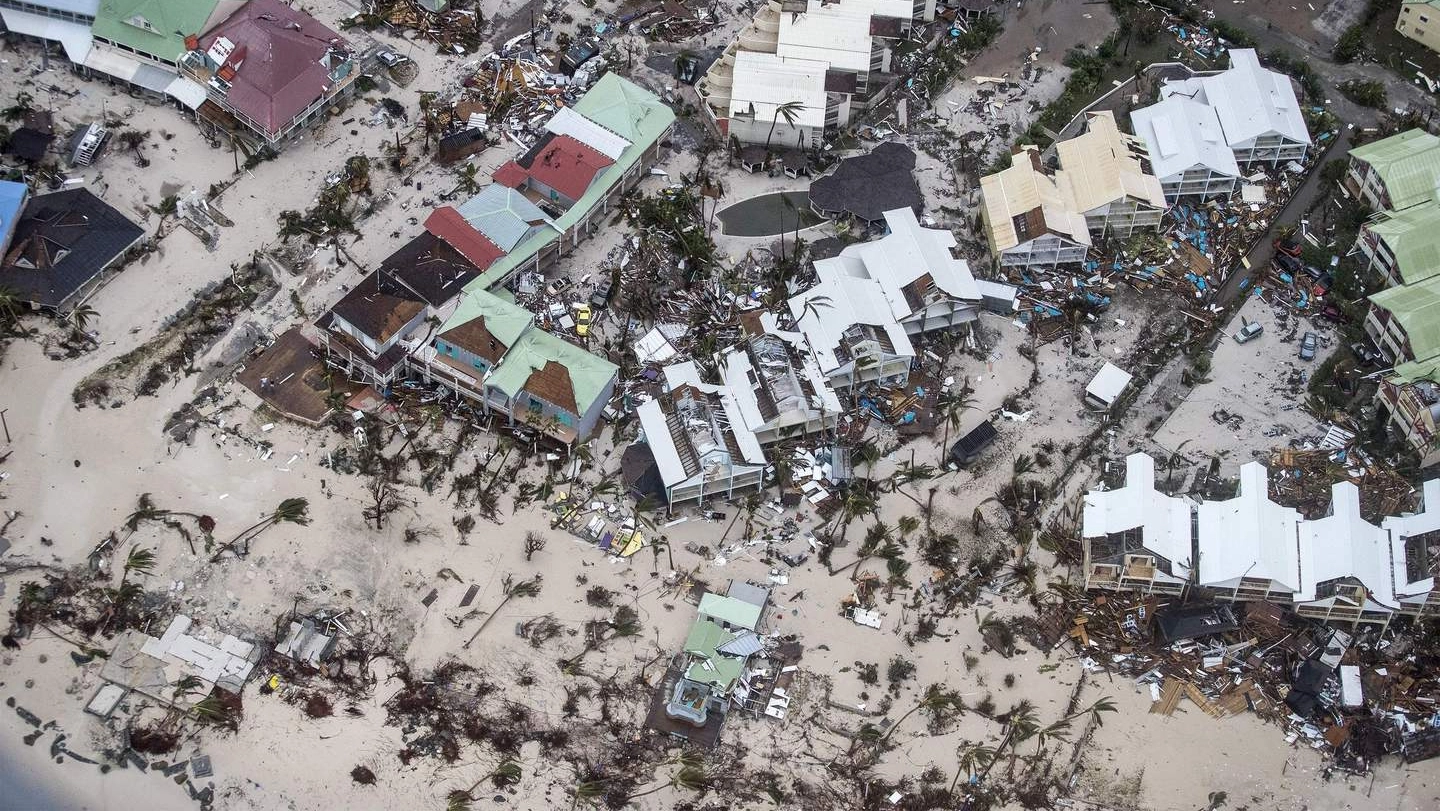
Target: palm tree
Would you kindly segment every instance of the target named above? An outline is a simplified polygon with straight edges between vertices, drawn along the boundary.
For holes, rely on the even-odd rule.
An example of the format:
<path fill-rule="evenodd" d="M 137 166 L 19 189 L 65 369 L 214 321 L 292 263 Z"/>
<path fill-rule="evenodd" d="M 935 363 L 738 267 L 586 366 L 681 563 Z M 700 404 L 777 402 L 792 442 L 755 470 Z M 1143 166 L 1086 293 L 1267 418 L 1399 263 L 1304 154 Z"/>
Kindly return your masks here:
<path fill-rule="evenodd" d="M 448 797 L 451 809 L 457 808 L 456 803 L 461 803 L 460 808 L 469 808 L 469 804 L 474 801 L 474 792 L 487 780 L 493 781 L 493 785 L 498 788 L 514 785 L 519 783 L 523 775 L 521 767 L 517 762 L 509 758 L 505 758 L 492 770 L 478 779 L 468 789 L 452 791 Z"/>
<path fill-rule="evenodd" d="M 950 789 L 952 794 L 956 791 L 961 775 L 965 773 L 974 774 L 986 764 L 992 762 L 996 756 L 996 750 L 992 747 L 988 747 L 981 744 L 969 744 L 968 742 L 960 747 L 957 754 L 957 772 Z"/>
<path fill-rule="evenodd" d="M 847 569 L 852 569 L 851 579 L 854 580 L 858 575 L 858 567 L 867 560 L 891 545 L 891 531 L 888 525 L 878 521 L 870 526 L 857 552 L 857 559 L 843 567 L 831 570 L 829 575 L 834 576 Z"/>
<path fill-rule="evenodd" d="M 280 523 L 291 523 L 304 526 L 309 524 L 308 507 L 308 499 L 301 497 L 292 497 L 283 500 L 272 512 L 260 521 L 243 530 L 230 541 L 220 547 L 211 558 L 211 562 L 217 562 L 227 550 L 231 550 L 240 544 L 242 551 L 236 554 L 241 557 L 248 555 L 251 541 L 266 530 Z"/>
<path fill-rule="evenodd" d="M 887 740 L 894 731 L 902 723 L 912 714 L 922 709 L 929 711 L 940 711 L 948 708 L 963 712 L 965 708 L 961 695 L 956 692 L 946 691 L 941 684 L 931 684 L 926 690 L 919 702 L 904 713 L 885 732 L 880 740 Z"/>
<path fill-rule="evenodd" d="M 805 108 L 801 101 L 790 101 L 777 106 L 772 117 L 772 125 L 767 135 L 767 139 L 765 143 L 765 148 L 768 154 L 775 127 L 780 118 L 784 118 L 789 126 L 793 127 L 800 112 Z"/>
<path fill-rule="evenodd" d="M 945 465 L 949 450 L 948 440 L 952 430 L 958 431 L 962 425 L 964 413 L 974 406 L 976 401 L 967 380 L 957 391 L 942 392 L 937 399 L 937 408 L 944 426 L 943 438 L 940 448 L 940 457 L 937 464 L 942 467 Z"/>
<path fill-rule="evenodd" d="M 92 340 L 86 331 L 87 326 L 98 317 L 97 311 L 88 304 L 82 303 L 71 309 L 67 319 L 71 322 L 75 334 L 87 341 Z"/>
<path fill-rule="evenodd" d="M 10 121 L 20 121 L 27 117 L 34 109 L 33 104 L 34 96 L 28 92 L 22 91 L 16 94 L 14 104 L 0 111 L 0 118 Z"/>
<path fill-rule="evenodd" d="M 680 765 L 678 769 L 671 775 L 670 779 L 644 791 L 629 795 L 625 799 L 626 804 L 637 798 L 651 794 L 666 788 L 676 788 L 697 792 L 702 791 L 710 784 L 710 778 L 706 771 L 703 757 L 700 753 L 688 750 L 681 753 L 672 763 Z"/>
<path fill-rule="evenodd" d="M 20 312 L 19 306 L 20 300 L 17 294 L 10 288 L 0 286 L 0 323 L 8 324 L 17 320 Z"/>
<path fill-rule="evenodd" d="M 456 171 L 457 185 L 446 196 L 450 196 L 462 191 L 467 195 L 472 195 L 478 192 L 480 187 L 477 177 L 478 169 L 477 164 L 468 163 Z"/>
<path fill-rule="evenodd" d="M 899 518 L 897 522 L 897 527 L 899 532 L 899 536 L 902 541 L 914 532 L 920 528 L 920 520 L 912 515 L 904 515 Z"/>
<path fill-rule="evenodd" d="M 538 574 L 527 580 L 515 582 L 512 575 L 507 574 L 502 581 L 502 588 L 503 596 L 502 600 L 486 618 L 462 647 L 468 648 L 501 610 L 515 597 L 535 597 L 540 593 L 543 575 Z"/>

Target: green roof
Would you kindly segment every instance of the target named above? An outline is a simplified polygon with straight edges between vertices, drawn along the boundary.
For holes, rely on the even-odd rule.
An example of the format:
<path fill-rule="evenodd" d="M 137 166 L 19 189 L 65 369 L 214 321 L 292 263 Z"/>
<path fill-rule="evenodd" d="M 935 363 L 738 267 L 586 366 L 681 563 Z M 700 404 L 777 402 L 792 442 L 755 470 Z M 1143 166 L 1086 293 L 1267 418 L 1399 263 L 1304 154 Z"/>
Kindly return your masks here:
<path fill-rule="evenodd" d="M 686 669 L 685 677 L 690 680 L 719 687 L 723 690 L 729 690 L 741 674 L 745 665 L 743 658 L 720 655 L 716 650 L 721 646 L 735 639 L 736 635 L 725 630 L 713 622 L 702 617 L 695 622 L 685 642 L 684 651 L 698 659 Z"/>
<path fill-rule="evenodd" d="M 597 174 L 582 197 L 569 209 L 554 221 L 555 230 L 543 229 L 522 242 L 469 284 L 469 289 L 484 289 L 495 285 L 574 225 L 599 204 L 605 194 L 675 122 L 675 114 L 660 98 L 614 73 L 607 73 L 576 102 L 573 109 L 584 117 L 626 139 L 631 143 L 616 161 Z"/>
<path fill-rule="evenodd" d="M 698 611 L 701 616 L 713 618 L 731 626 L 754 630 L 759 622 L 761 607 L 738 599 L 713 593 L 706 593 L 700 601 Z"/>
<path fill-rule="evenodd" d="M 1440 273 L 1440 204 L 1430 203 L 1414 206 L 1388 215 L 1366 227 L 1381 238 L 1394 256 L 1403 282 L 1410 285 Z"/>
<path fill-rule="evenodd" d="M 508 347 L 514 346 L 532 322 L 532 314 L 527 310 L 484 290 L 466 291 L 451 317 L 441 326 L 439 334 L 443 337 L 452 330 L 477 318 L 483 318 L 486 330 Z"/>
<path fill-rule="evenodd" d="M 619 372 L 616 365 L 539 328 L 532 328 L 525 332 L 487 376 L 484 382 L 512 398 L 523 390 L 531 375 L 545 366 L 547 362 L 554 361 L 568 371 L 578 412 L 584 415 Z"/>
<path fill-rule="evenodd" d="M 1375 306 L 1385 309 L 1399 322 L 1408 338 L 1413 357 L 1422 361 L 1440 353 L 1440 276 L 1433 276 L 1423 281 L 1390 288 L 1370 296 L 1370 300 Z"/>
<path fill-rule="evenodd" d="M 1435 198 L 1437 183 L 1440 179 L 1440 138 L 1418 129 L 1413 129 L 1351 150 L 1350 155 L 1370 165 L 1381 177 L 1389 194 L 1391 209 L 1398 210 Z"/>
<path fill-rule="evenodd" d="M 164 61 L 174 63 L 185 51 L 184 41 L 188 35 L 201 35 L 221 0 L 102 0 L 97 10 L 92 32 L 94 36 L 122 45 Z M 227 2 L 232 12 L 239 5 Z"/>

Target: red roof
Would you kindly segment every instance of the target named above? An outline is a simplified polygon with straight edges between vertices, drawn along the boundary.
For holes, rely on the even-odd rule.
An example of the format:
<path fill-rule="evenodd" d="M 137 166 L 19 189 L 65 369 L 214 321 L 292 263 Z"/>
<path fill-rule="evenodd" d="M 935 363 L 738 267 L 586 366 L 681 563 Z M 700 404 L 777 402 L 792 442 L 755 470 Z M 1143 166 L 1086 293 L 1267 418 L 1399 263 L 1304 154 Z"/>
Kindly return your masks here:
<path fill-rule="evenodd" d="M 605 168 L 613 164 L 613 160 L 589 146 L 567 135 L 557 135 L 534 157 L 528 169 L 530 178 L 555 190 L 571 200 L 577 200 L 583 196 L 598 173 Z"/>
<path fill-rule="evenodd" d="M 484 270 L 506 253 L 466 222 L 454 207 L 444 206 L 434 210 L 425 223 L 426 230 L 454 248 L 479 270 Z"/>
<path fill-rule="evenodd" d="M 232 85 L 226 94 L 226 102 L 262 127 L 271 136 L 277 135 L 298 115 L 331 91 L 336 82 L 331 80 L 330 69 L 322 62 L 333 47 L 344 52 L 330 57 L 333 65 L 348 60 L 348 45 L 340 35 L 312 17 L 277 0 L 251 0 L 201 38 L 197 50 L 208 52 L 220 36 L 228 40 L 236 47 L 225 65 L 233 75 L 225 79 Z"/>
<path fill-rule="evenodd" d="M 500 167 L 491 175 L 494 181 L 504 186 L 514 189 L 518 189 L 528 177 L 527 171 L 512 159 Z"/>

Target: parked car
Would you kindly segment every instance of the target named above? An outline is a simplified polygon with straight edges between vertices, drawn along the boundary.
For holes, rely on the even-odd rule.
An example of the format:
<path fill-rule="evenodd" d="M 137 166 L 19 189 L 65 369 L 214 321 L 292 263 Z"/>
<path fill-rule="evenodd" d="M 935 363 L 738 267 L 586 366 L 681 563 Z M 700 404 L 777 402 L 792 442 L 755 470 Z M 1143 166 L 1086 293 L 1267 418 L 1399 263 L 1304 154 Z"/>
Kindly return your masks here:
<path fill-rule="evenodd" d="M 386 49 L 378 52 L 376 55 L 377 60 L 388 68 L 393 68 L 406 62 L 410 61 L 408 57 L 398 54 L 390 50 Z"/>
<path fill-rule="evenodd" d="M 1310 361 L 1314 359 L 1316 355 L 1318 345 L 1318 341 L 1316 333 L 1312 331 L 1307 331 L 1303 336 L 1300 343 L 1299 354 L 1300 359 L 1306 361 Z"/>
<path fill-rule="evenodd" d="M 1281 253 L 1276 253 L 1274 257 L 1274 262 L 1279 269 L 1284 272 L 1296 276 L 1305 271 L 1305 265 L 1300 259 Z"/>
<path fill-rule="evenodd" d="M 576 327 L 575 328 L 576 334 L 582 337 L 587 336 L 591 328 L 593 314 L 590 306 L 585 303 L 576 303 L 574 306 Z"/>
<path fill-rule="evenodd" d="M 1337 306 L 1333 304 L 1326 304 L 1319 316 L 1338 324 L 1347 323 L 1348 320 L 1342 310 Z"/>
<path fill-rule="evenodd" d="M 1263 333 L 1263 325 L 1256 322 L 1246 322 L 1233 336 L 1235 341 L 1240 344 L 1245 344 L 1258 337 Z"/>
<path fill-rule="evenodd" d="M 1274 243 L 1274 248 L 1278 254 L 1282 254 L 1294 257 L 1298 257 L 1302 254 L 1303 247 L 1299 240 L 1291 238 L 1276 239 Z"/>
<path fill-rule="evenodd" d="M 590 299 L 590 304 L 597 309 L 607 306 L 611 295 L 613 283 L 613 278 L 606 273 L 597 283 Z"/>

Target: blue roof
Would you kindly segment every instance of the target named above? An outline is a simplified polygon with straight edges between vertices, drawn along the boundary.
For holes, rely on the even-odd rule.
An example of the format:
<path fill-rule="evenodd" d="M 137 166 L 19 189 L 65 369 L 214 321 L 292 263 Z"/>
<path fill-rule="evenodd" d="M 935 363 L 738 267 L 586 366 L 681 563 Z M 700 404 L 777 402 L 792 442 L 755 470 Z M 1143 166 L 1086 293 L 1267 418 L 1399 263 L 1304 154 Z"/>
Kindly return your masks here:
<path fill-rule="evenodd" d="M 8 245 L 8 241 L 18 223 L 28 192 L 27 184 L 10 181 L 0 181 L 0 254 Z"/>
<path fill-rule="evenodd" d="M 536 225 L 548 224 L 552 221 L 545 213 L 518 191 L 497 183 L 492 183 L 456 209 L 471 226 L 508 254 Z"/>

